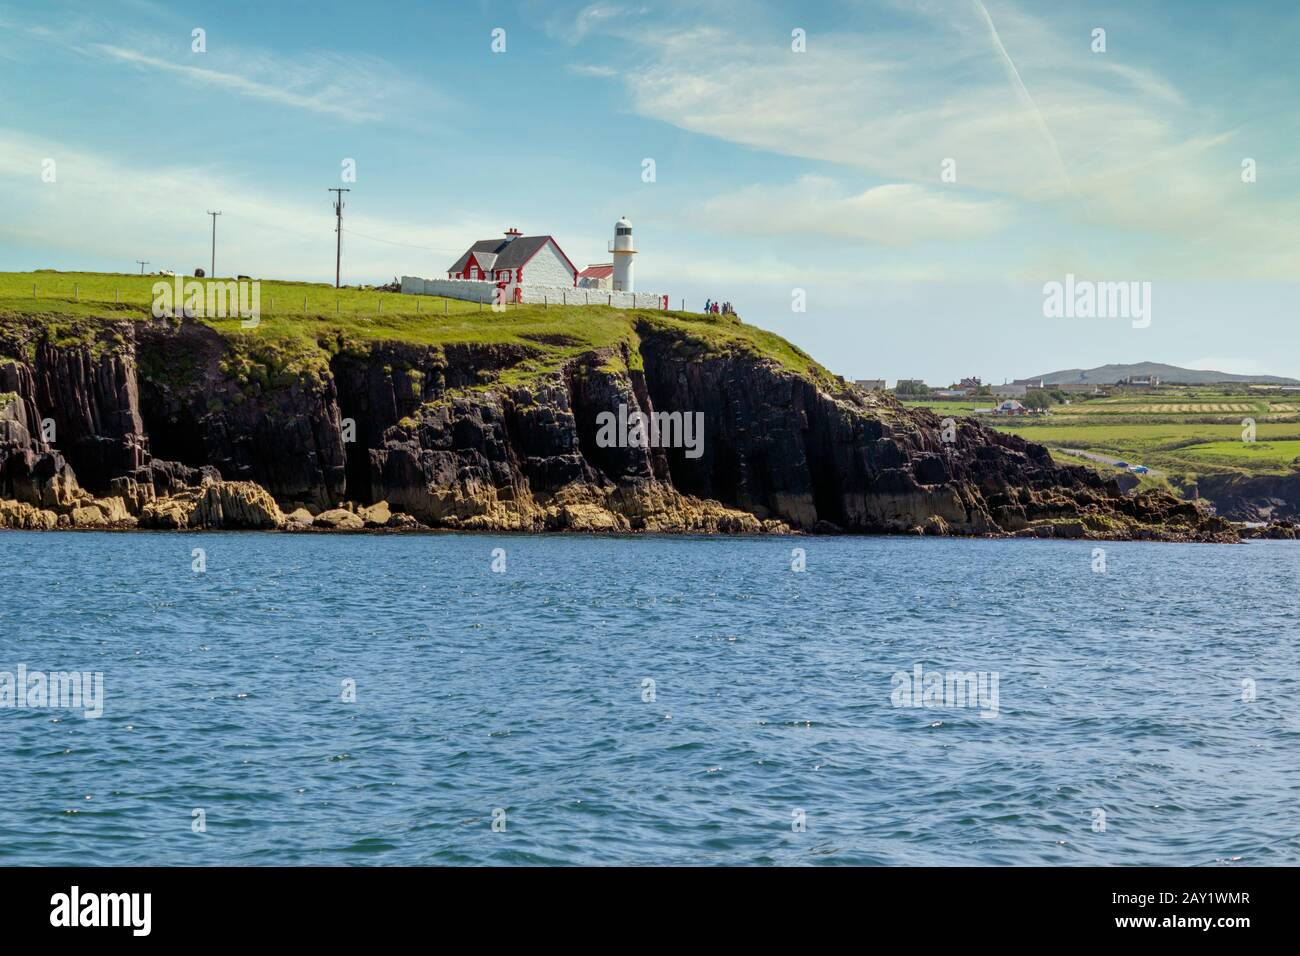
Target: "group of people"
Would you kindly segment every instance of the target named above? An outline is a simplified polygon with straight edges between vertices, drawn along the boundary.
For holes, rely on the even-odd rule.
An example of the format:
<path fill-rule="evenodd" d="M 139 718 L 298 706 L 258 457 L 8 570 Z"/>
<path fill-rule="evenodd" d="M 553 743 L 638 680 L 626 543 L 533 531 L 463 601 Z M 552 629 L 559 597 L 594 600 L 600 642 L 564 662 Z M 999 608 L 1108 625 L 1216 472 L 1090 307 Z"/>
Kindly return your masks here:
<path fill-rule="evenodd" d="M 735 313 L 730 303 L 726 302 L 720 303 L 716 301 L 709 299 L 706 303 L 704 310 L 706 313 L 731 315 Z"/>

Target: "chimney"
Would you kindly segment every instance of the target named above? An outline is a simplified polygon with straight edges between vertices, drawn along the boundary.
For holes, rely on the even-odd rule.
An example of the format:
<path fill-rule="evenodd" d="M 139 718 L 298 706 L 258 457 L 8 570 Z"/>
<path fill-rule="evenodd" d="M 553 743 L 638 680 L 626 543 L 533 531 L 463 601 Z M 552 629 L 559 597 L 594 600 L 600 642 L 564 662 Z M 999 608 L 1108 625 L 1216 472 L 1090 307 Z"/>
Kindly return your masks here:
<path fill-rule="evenodd" d="M 507 230 L 505 234 L 507 242 L 512 241 L 516 238 L 520 237 L 523 234 L 516 228 L 512 227 L 511 229 Z"/>

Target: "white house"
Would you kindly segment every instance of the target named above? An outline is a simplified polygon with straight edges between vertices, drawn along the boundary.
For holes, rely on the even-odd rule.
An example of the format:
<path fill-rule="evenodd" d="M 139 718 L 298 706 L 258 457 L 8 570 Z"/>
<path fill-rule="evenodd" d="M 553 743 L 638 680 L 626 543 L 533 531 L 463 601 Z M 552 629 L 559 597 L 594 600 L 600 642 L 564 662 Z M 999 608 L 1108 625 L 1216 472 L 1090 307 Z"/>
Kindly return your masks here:
<path fill-rule="evenodd" d="M 516 228 L 506 231 L 504 239 L 481 240 L 474 243 L 447 271 L 448 279 L 490 281 L 506 293 L 500 301 L 518 301 L 518 287 L 525 285 L 559 287 L 576 287 L 578 271 L 552 236 L 523 236 Z"/>
<path fill-rule="evenodd" d="M 608 307 L 668 310 L 670 300 L 666 294 L 635 292 L 632 261 L 638 250 L 634 247 L 631 225 L 624 216 L 615 225 L 615 239 L 609 243 L 610 262 L 590 265 L 580 273 L 552 235 L 525 236 L 513 227 L 502 238 L 476 241 L 446 270 L 446 279 L 428 279 L 416 276 L 401 276 L 402 294 L 430 295 L 494 305 L 603 305 Z"/>
<path fill-rule="evenodd" d="M 602 289 L 613 289 L 614 263 L 605 264 L 592 264 L 578 274 L 576 283 L 579 288 Z"/>

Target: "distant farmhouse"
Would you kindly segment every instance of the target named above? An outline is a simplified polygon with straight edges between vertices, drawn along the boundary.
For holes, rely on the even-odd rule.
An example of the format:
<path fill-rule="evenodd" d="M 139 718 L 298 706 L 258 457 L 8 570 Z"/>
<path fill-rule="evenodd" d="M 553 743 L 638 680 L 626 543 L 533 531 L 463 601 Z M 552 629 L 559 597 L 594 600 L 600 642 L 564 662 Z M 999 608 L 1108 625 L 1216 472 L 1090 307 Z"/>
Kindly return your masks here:
<path fill-rule="evenodd" d="M 516 227 L 506 231 L 503 238 L 476 241 L 446 269 L 446 280 L 402 276 L 401 291 L 407 294 L 427 294 L 497 305 L 526 303 L 568 305 L 583 304 L 610 305 L 623 308 L 668 308 L 667 295 L 635 292 L 633 261 L 636 252 L 631 223 L 623 216 L 615 225 L 615 235 L 608 248 L 613 257 L 612 263 L 591 265 L 580 272 L 552 235 L 524 236 Z"/>
<path fill-rule="evenodd" d="M 991 409 L 985 408 L 974 409 L 974 415 L 1015 416 L 1028 415 L 1031 411 L 1018 401 L 1008 399 Z"/>
<path fill-rule="evenodd" d="M 886 380 L 882 379 L 866 379 L 862 380 L 855 380 L 854 385 L 860 389 L 870 391 L 876 390 L 883 391 L 886 389 Z"/>

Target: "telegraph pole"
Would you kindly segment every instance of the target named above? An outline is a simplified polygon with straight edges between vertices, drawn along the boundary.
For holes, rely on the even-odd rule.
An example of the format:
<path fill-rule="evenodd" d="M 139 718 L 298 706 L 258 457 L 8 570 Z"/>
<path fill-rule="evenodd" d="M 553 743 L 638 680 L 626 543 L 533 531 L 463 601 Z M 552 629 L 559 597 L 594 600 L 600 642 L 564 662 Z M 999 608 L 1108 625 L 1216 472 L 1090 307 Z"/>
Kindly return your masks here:
<path fill-rule="evenodd" d="M 135 260 L 140 265 L 141 269 L 141 275 L 145 274 L 144 273 L 144 267 L 148 264 L 148 261 L 142 260 Z"/>
<path fill-rule="evenodd" d="M 215 243 L 216 217 L 222 214 L 220 211 L 209 211 L 206 213 L 212 217 L 212 247 L 211 270 L 208 277 L 215 278 Z"/>
<path fill-rule="evenodd" d="M 340 287 L 341 241 L 341 214 L 343 206 L 342 193 L 350 191 L 350 189 L 344 188 L 330 188 L 326 191 L 331 191 L 337 194 L 334 206 L 336 214 L 336 231 L 337 235 L 336 252 L 336 289 Z"/>

